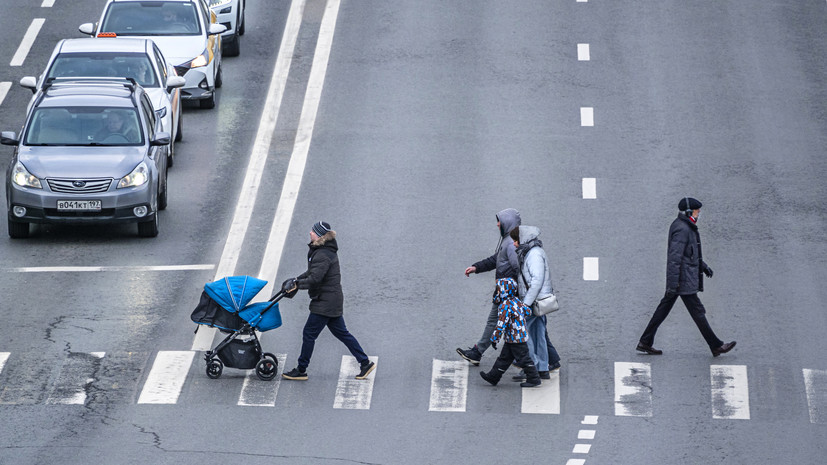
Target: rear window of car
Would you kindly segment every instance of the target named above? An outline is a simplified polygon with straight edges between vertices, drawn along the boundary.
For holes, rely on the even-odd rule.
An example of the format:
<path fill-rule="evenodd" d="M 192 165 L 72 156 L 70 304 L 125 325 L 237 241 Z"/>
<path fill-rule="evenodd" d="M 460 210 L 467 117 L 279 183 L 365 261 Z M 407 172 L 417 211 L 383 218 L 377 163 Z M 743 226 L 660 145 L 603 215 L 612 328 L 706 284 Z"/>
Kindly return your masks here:
<path fill-rule="evenodd" d="M 111 32 L 119 36 L 188 35 L 201 35 L 201 27 L 196 8 L 192 2 L 161 2 L 151 1 L 143 2 L 137 1 L 135 2 L 116 2 L 110 3 L 101 25 L 99 32 Z"/>
<path fill-rule="evenodd" d="M 102 53 L 64 53 L 58 55 L 47 73 L 47 78 L 81 77 L 127 77 L 132 78 L 143 87 L 159 87 L 158 79 L 148 56 L 140 53 L 130 54 Z"/>
<path fill-rule="evenodd" d="M 23 145 L 36 146 L 137 146 L 145 144 L 137 110 L 132 108 L 84 107 L 44 107 L 35 109 L 29 123 Z"/>

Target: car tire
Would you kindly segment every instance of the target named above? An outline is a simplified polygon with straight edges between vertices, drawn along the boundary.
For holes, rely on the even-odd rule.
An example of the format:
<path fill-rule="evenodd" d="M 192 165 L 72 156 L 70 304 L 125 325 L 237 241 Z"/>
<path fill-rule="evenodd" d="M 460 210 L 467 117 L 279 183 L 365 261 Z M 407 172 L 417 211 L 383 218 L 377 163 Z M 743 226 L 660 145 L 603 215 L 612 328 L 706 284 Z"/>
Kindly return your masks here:
<path fill-rule="evenodd" d="M 215 78 L 215 88 L 217 89 L 222 87 L 223 83 L 223 75 L 222 66 L 220 65 L 219 64 L 218 69 Z"/>
<path fill-rule="evenodd" d="M 16 239 L 23 239 L 29 237 L 30 227 L 29 223 L 21 222 L 14 222 L 10 220 L 8 222 L 8 232 L 10 237 Z"/>
<path fill-rule="evenodd" d="M 159 192 L 158 197 L 158 210 L 160 211 L 166 209 L 168 204 L 168 197 L 167 193 L 168 189 L 166 183 L 166 179 L 165 181 L 163 189 Z"/>
<path fill-rule="evenodd" d="M 215 95 L 214 93 L 208 98 L 199 100 L 199 105 L 201 109 L 210 109 L 214 108 L 216 103 L 215 99 Z"/>
<path fill-rule="evenodd" d="M 170 142 L 167 157 L 167 169 L 173 166 L 174 164 L 175 148 L 175 142 Z"/>
<path fill-rule="evenodd" d="M 183 133 L 182 126 L 183 112 L 179 112 L 179 116 L 177 125 L 176 134 L 174 141 L 178 142 L 182 141 Z"/>
<path fill-rule="evenodd" d="M 240 43 L 239 34 L 235 34 L 232 39 L 227 41 L 222 52 L 222 56 L 236 57 L 240 55 Z"/>
<path fill-rule="evenodd" d="M 138 223 L 138 236 L 146 238 L 152 238 L 157 236 L 159 231 L 159 214 L 160 213 L 156 212 L 152 220 Z"/>

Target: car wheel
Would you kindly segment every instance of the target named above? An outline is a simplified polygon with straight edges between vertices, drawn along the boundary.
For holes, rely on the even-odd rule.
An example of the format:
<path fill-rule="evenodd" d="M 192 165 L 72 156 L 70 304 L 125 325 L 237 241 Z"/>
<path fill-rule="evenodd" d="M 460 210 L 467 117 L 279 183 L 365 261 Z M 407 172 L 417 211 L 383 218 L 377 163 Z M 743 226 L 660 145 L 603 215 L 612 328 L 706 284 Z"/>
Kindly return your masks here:
<path fill-rule="evenodd" d="M 215 87 L 216 89 L 222 87 L 223 83 L 223 73 L 221 65 L 219 65 L 218 68 L 215 78 Z"/>
<path fill-rule="evenodd" d="M 237 22 L 237 26 L 238 34 L 239 36 L 244 35 L 245 31 L 246 22 L 245 21 L 245 16 L 246 6 L 242 10 L 241 14 Z"/>
<path fill-rule="evenodd" d="M 183 134 L 182 126 L 183 112 L 180 112 L 177 124 L 176 134 L 175 138 L 175 142 L 179 142 L 182 140 Z"/>
<path fill-rule="evenodd" d="M 224 56 L 235 57 L 240 55 L 240 43 L 239 34 L 235 34 L 232 39 L 227 41 L 224 47 L 222 54 Z"/>
<path fill-rule="evenodd" d="M 175 148 L 175 142 L 170 142 L 167 157 L 167 169 L 173 166 L 174 164 Z"/>
<path fill-rule="evenodd" d="M 141 237 L 149 238 L 157 236 L 159 231 L 159 215 L 157 211 L 152 220 L 138 223 L 138 235 Z"/>
<path fill-rule="evenodd" d="M 208 98 L 199 100 L 199 105 L 201 109 L 210 109 L 214 108 L 216 103 L 215 99 L 215 95 L 214 93 Z"/>
<path fill-rule="evenodd" d="M 21 222 L 14 222 L 10 220 L 8 222 L 8 231 L 10 238 L 21 239 L 29 237 L 29 233 L 30 229 L 29 223 Z"/>
<path fill-rule="evenodd" d="M 167 209 L 168 199 L 167 192 L 168 190 L 165 179 L 163 188 L 158 195 L 158 211 Z"/>

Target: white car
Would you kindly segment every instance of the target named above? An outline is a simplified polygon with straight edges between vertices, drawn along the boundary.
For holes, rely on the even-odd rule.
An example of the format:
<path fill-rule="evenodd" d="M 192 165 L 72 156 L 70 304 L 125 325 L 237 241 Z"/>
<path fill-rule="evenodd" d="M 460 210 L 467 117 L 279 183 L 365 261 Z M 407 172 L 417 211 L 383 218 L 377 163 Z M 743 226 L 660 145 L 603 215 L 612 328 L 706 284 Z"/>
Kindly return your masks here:
<path fill-rule="evenodd" d="M 240 36 L 245 34 L 245 0 L 209 0 L 210 9 L 217 15 L 217 23 L 226 27 L 227 29 L 222 35 L 223 54 L 226 56 L 238 56 L 240 53 Z"/>
<path fill-rule="evenodd" d="M 35 92 L 57 78 L 98 77 L 124 77 L 134 79 L 136 83 L 143 87 L 152 102 L 154 111 L 161 122 L 164 131 L 170 133 L 174 141 L 181 141 L 183 133 L 182 129 L 180 88 L 185 85 L 185 78 L 177 76 L 173 66 L 167 63 L 161 51 L 150 39 L 98 40 L 88 38 L 84 39 L 64 39 L 57 44 L 43 73 L 39 78 L 27 76 L 20 80 L 20 85 Z M 174 159 L 174 143 L 170 142 L 168 166 L 172 166 Z"/>
<path fill-rule="evenodd" d="M 222 86 L 221 63 L 221 34 L 227 29 L 216 22 L 216 16 L 209 8 L 204 0 L 109 0 L 105 6 L 99 22 L 82 24 L 78 29 L 83 33 L 97 37 L 132 37 L 152 39 L 169 62 L 173 64 L 178 75 L 185 77 L 186 83 L 182 90 L 182 99 L 199 101 L 201 108 L 214 108 L 216 89 Z"/>

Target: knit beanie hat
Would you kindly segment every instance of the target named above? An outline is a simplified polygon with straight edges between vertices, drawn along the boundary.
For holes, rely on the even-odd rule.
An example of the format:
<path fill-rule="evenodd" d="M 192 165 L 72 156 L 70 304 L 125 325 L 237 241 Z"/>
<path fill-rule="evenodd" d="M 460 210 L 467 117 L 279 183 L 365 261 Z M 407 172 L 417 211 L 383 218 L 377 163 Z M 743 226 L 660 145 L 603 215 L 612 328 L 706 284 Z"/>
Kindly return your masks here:
<path fill-rule="evenodd" d="M 319 221 L 312 226 L 312 230 L 317 236 L 322 237 L 328 232 L 332 230 L 331 226 L 327 223 L 323 221 Z"/>

